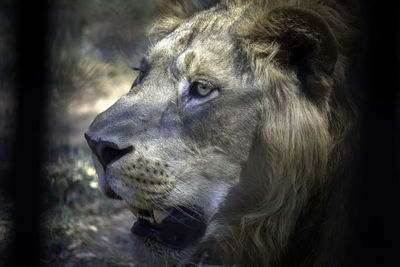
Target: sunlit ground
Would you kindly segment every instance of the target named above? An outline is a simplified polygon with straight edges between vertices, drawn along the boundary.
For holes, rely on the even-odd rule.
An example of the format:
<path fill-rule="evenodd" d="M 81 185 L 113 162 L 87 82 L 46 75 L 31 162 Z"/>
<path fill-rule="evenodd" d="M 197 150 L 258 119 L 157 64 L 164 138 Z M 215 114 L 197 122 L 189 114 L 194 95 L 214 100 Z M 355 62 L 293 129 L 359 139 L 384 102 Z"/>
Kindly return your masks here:
<path fill-rule="evenodd" d="M 131 66 L 124 62 L 103 62 L 100 58 L 91 55 L 83 59 L 85 63 L 83 71 L 88 73 L 89 81 L 83 82 L 79 80 L 74 82 L 74 86 L 80 88 L 75 93 L 68 97 L 61 108 L 52 108 L 49 114 L 49 126 L 51 143 L 58 145 L 66 144 L 71 145 L 86 145 L 83 134 L 98 113 L 104 111 L 120 98 L 120 97 L 128 92 L 133 81 L 137 73 L 131 70 Z M 133 59 L 131 64 L 135 64 Z"/>
<path fill-rule="evenodd" d="M 98 189 L 97 178 L 88 150 L 77 147 L 61 151 L 55 159 L 47 164 L 46 171 L 50 184 L 51 194 L 57 195 L 49 200 L 56 201 L 56 205 L 49 209 L 47 215 L 43 220 L 49 234 L 46 240 L 46 256 L 43 260 L 44 264 L 50 266 L 134 266 L 134 261 L 129 250 L 131 239 L 129 231 L 134 221 L 133 215 L 125 209 L 123 203 L 105 198 Z"/>
<path fill-rule="evenodd" d="M 49 233 L 47 240 L 47 253 L 43 263 L 50 266 L 134 266 L 134 261 L 129 250 L 131 240 L 130 229 L 135 219 L 133 215 L 126 209 L 121 201 L 115 201 L 105 198 L 101 193 L 98 187 L 97 175 L 93 167 L 90 153 L 83 135 L 89 125 L 96 115 L 111 106 L 118 98 L 127 93 L 136 74 L 127 65 L 118 63 L 112 64 L 102 62 L 99 58 L 90 58 L 90 66 L 97 69 L 95 77 L 70 98 L 64 110 L 49 115 L 50 143 L 49 158 L 45 170 L 50 186 L 50 195 L 56 195 L 48 201 L 56 205 L 49 209 L 44 221 Z"/>

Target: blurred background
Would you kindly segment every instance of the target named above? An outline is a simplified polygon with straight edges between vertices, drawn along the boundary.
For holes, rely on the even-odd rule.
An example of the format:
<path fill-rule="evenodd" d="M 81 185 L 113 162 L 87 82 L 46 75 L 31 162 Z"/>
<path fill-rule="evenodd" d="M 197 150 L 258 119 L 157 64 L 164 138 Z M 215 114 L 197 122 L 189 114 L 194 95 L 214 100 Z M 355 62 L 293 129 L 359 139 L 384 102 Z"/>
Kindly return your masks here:
<path fill-rule="evenodd" d="M 134 217 L 118 201 L 114 202 L 104 197 L 98 189 L 97 178 L 83 133 L 97 114 L 112 105 L 119 97 L 128 92 L 136 74 L 131 68 L 137 66 L 147 45 L 146 28 L 156 16 L 152 1 L 132 0 L 51 0 L 51 6 L 47 13 L 50 26 L 47 33 L 50 51 L 47 99 L 47 106 L 44 110 L 45 116 L 45 146 L 43 158 L 45 163 L 41 172 L 44 186 L 42 201 L 44 216 L 40 216 L 40 225 L 44 227 L 44 251 L 39 262 L 46 266 L 134 266 L 128 250 L 129 230 L 133 223 Z M 15 32 L 18 18 L 16 1 L 1 1 L 0 6 L 0 166 L 0 175 L 12 177 L 10 173 L 14 149 L 18 142 L 15 131 L 17 111 L 15 82 L 17 70 L 16 62 L 18 55 Z M 15 238 L 13 228 L 14 201 L 8 192 L 0 192 L 0 267 L 11 257 L 10 242 Z M 13 184 L 17 182 L 13 179 L 1 179 Z M 2 186 L 0 190 L 9 190 L 9 186 Z M 30 23 L 30 15 L 23 23 Z"/>

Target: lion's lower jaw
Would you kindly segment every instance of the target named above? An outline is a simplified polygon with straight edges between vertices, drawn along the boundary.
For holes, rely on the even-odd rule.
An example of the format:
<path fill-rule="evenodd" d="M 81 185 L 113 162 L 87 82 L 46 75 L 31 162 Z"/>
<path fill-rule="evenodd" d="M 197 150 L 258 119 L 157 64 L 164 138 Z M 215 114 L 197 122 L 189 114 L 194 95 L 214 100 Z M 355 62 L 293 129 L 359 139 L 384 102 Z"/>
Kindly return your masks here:
<path fill-rule="evenodd" d="M 192 264 L 195 265 L 200 262 L 210 262 L 214 265 L 219 265 L 221 263 L 223 252 L 216 239 L 216 231 L 218 229 L 218 224 L 214 221 L 210 221 L 207 225 L 206 233 L 198 240 L 194 241 L 182 250 L 178 250 L 172 249 L 158 243 L 134 234 L 131 234 L 131 249 L 135 260 L 135 264 L 145 267 L 157 267 Z"/>
<path fill-rule="evenodd" d="M 158 267 L 171 266 L 175 264 L 184 264 L 190 262 L 190 258 L 196 249 L 198 242 L 195 243 L 182 250 L 175 250 L 159 244 L 154 241 L 147 240 L 141 237 L 136 235 L 132 235 L 131 250 L 133 254 L 135 261 L 139 266 L 150 267 Z"/>

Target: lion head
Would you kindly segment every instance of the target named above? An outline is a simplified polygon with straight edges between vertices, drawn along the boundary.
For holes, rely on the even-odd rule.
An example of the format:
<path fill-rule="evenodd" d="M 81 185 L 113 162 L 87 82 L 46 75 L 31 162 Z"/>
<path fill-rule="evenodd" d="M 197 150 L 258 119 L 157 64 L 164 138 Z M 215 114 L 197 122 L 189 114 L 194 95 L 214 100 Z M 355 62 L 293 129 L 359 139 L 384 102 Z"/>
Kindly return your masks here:
<path fill-rule="evenodd" d="M 321 240 L 309 233 L 321 230 L 319 217 L 324 206 L 324 192 L 345 158 L 343 147 L 351 125 L 351 105 L 343 85 L 346 62 L 344 54 L 349 35 L 341 7 L 328 1 L 305 0 L 301 1 L 208 1 L 205 5 L 192 1 L 158 1 L 163 17 L 153 25 L 150 34 L 152 44 L 144 56 L 138 68 L 140 72 L 130 91 L 107 110 L 97 116 L 85 135 L 92 151 L 101 189 L 107 196 L 124 200 L 138 219 L 131 229 L 135 240 L 133 252 L 143 265 L 160 266 L 191 262 L 195 253 L 208 242 L 218 245 L 219 253 L 228 262 L 249 266 L 289 265 L 293 261 L 298 265 L 312 263 Z M 310 253 L 290 253 L 309 249 Z"/>

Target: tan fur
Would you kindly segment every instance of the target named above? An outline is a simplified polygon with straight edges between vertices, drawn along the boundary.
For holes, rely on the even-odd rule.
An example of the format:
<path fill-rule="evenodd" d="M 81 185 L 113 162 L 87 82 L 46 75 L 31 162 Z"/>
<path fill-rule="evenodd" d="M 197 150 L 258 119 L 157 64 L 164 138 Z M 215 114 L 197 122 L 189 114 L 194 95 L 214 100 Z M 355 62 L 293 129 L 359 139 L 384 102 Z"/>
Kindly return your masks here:
<path fill-rule="evenodd" d="M 158 1 L 162 17 L 151 29 L 150 34 L 155 40 L 147 55 L 151 68 L 143 84 L 135 88 L 96 120 L 89 130 L 92 135 L 135 144 L 137 153 L 114 164 L 114 177 L 108 178 L 111 187 L 130 204 L 145 207 L 187 204 L 214 208 L 207 212 L 208 232 L 199 247 L 207 249 L 208 240 L 218 240 L 218 245 L 214 255 L 223 255 L 225 263 L 245 266 L 335 266 L 335 262 L 325 253 L 336 244 L 328 238 L 335 230 L 332 220 L 336 211 L 328 210 L 336 193 L 328 193 L 333 184 L 345 178 L 341 171 L 348 160 L 349 143 L 355 114 L 345 82 L 348 49 L 352 35 L 345 9 L 333 1 L 311 0 L 240 0 L 210 1 L 200 5 L 197 1 Z M 169 163 L 174 171 L 172 182 L 157 189 L 163 200 L 139 198 L 149 190 L 138 186 L 137 173 L 126 167 L 136 163 L 141 152 L 151 163 L 156 158 Z M 222 88 L 215 98 L 203 100 L 209 106 L 206 111 L 195 105 L 204 115 L 200 118 L 192 114 L 192 105 L 180 110 L 188 81 L 204 77 Z M 192 261 L 188 257 L 198 249 L 197 244 L 184 252 L 169 254 L 157 249 L 150 253 L 151 264 L 162 265 Z M 178 125 L 166 137 L 159 132 L 165 118 L 173 118 L 169 124 Z M 112 118 L 126 116 L 133 129 L 125 132 Z M 151 119 L 138 120 L 133 115 L 136 111 L 144 117 L 151 113 Z M 148 130 L 148 121 L 154 121 L 156 131 Z M 147 250 L 138 245 L 140 253 Z M 143 144 L 151 148 L 143 150 Z M 154 178 L 148 176 L 148 184 Z M 138 106 L 133 112 L 131 106 Z"/>

